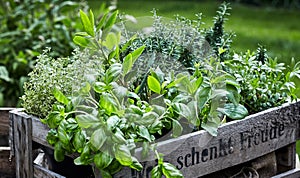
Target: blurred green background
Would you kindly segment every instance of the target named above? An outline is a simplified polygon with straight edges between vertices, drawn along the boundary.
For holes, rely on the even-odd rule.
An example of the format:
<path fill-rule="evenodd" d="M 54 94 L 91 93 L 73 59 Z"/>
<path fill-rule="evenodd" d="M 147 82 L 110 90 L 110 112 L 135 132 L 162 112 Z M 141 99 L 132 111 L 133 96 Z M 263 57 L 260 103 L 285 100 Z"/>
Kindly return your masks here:
<path fill-rule="evenodd" d="M 296 60 L 300 60 L 300 18 L 299 1 L 290 1 L 291 4 L 283 4 L 283 1 L 267 1 L 267 2 L 248 0 L 247 3 L 243 3 L 231 2 L 232 10 L 228 20 L 225 25 L 225 30 L 234 32 L 236 36 L 231 47 L 237 52 L 243 52 L 250 48 L 251 51 L 256 50 L 258 44 L 264 45 L 268 50 L 268 54 L 272 57 L 276 57 L 281 61 L 288 63 L 293 56 Z M 172 18 L 176 14 L 192 19 L 196 18 L 194 14 L 199 13 L 203 13 L 203 22 L 205 22 L 204 26 L 211 26 L 217 7 L 224 1 L 200 0 L 120 0 L 117 3 L 117 7 L 121 13 L 132 15 L 136 17 L 147 16 L 152 16 L 151 11 L 154 7 L 157 11 L 158 15 Z M 91 8 L 96 11 L 99 9 L 100 1 L 92 0 L 88 0 L 89 4 Z"/>

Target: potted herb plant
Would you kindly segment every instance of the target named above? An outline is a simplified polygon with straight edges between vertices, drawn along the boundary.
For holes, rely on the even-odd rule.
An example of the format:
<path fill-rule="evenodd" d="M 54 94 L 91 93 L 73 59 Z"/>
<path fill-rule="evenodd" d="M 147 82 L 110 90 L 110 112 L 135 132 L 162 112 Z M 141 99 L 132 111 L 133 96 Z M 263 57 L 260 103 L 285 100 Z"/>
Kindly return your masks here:
<path fill-rule="evenodd" d="M 294 142 L 296 138 L 297 119 L 299 115 L 299 103 L 271 109 L 258 114 L 249 116 L 245 120 L 232 122 L 219 126 L 229 120 L 243 119 L 248 113 L 248 109 L 252 106 L 261 110 L 278 105 L 295 98 L 295 88 L 291 78 L 299 75 L 299 64 L 295 64 L 288 74 L 282 74 L 283 64 L 278 64 L 274 60 L 252 54 L 230 56 L 229 50 L 230 44 L 218 46 L 223 34 L 211 35 L 217 28 L 205 31 L 200 31 L 199 23 L 194 26 L 191 20 L 177 18 L 171 25 L 184 23 L 194 30 L 186 33 L 186 37 L 198 37 L 204 33 L 204 38 L 208 39 L 217 55 L 202 56 L 196 51 L 189 50 L 189 40 L 178 43 L 175 33 L 183 31 L 177 26 L 164 26 L 165 30 L 173 30 L 173 36 L 159 38 L 153 34 L 149 36 L 138 35 L 126 38 L 125 42 L 121 42 L 122 33 L 113 31 L 118 12 L 106 12 L 96 26 L 92 11 L 87 14 L 80 10 L 80 16 L 85 31 L 76 34 L 74 42 L 84 48 L 80 51 L 75 51 L 71 57 L 55 60 L 49 57 L 46 52 L 39 57 L 39 61 L 35 69 L 31 74 L 31 80 L 25 85 L 24 106 L 27 113 L 42 117 L 41 122 L 49 127 L 47 142 L 54 147 L 54 156 L 57 161 L 62 161 L 67 154 L 77 153 L 74 163 L 78 165 L 92 165 L 96 177 L 148 176 L 155 177 L 192 177 L 205 175 L 258 157 Z M 185 66 L 187 70 L 163 70 L 164 67 L 168 69 L 170 63 L 180 67 Z M 227 4 L 221 7 L 219 16 L 226 15 Z M 216 18 L 215 25 L 222 25 L 224 19 Z M 256 92 L 252 98 L 243 92 Z M 159 23 L 159 17 L 155 16 L 156 28 Z M 266 83 L 255 82 L 257 77 Z M 255 105 L 254 102 L 262 104 L 262 109 Z M 154 40 L 158 46 L 150 46 Z M 274 91 L 265 90 L 265 85 Z M 227 163 L 213 166 L 220 162 Z M 146 65 L 150 63 L 158 65 Z M 291 112 L 294 116 L 290 117 Z"/>

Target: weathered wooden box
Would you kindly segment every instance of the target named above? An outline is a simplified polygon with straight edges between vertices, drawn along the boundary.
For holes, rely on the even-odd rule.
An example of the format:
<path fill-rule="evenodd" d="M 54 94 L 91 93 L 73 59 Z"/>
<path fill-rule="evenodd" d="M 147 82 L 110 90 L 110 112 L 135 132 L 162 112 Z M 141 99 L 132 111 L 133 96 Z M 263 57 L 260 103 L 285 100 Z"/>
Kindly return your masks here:
<path fill-rule="evenodd" d="M 210 177 L 233 176 L 246 169 L 252 170 L 261 177 L 270 177 L 282 174 L 287 171 L 286 175 L 299 174 L 299 170 L 295 169 L 295 141 L 300 138 L 299 130 L 300 120 L 300 102 L 297 102 L 270 109 L 250 116 L 242 120 L 230 122 L 223 125 L 218 129 L 218 137 L 212 137 L 207 131 L 200 131 L 184 135 L 178 138 L 166 140 L 158 143 L 157 147 L 159 151 L 164 154 L 164 160 L 173 164 L 180 170 L 186 178 L 203 177 Z M 38 177 L 41 168 L 34 165 L 31 157 L 32 153 L 32 142 L 52 148 L 47 143 L 45 139 L 49 129 L 36 118 L 18 110 L 15 110 L 10 113 L 10 119 L 12 127 L 10 134 L 12 153 L 16 160 L 16 169 L 17 177 Z M 124 178 L 131 177 L 142 178 L 150 177 L 151 168 L 157 164 L 151 152 L 147 159 L 141 159 L 141 150 L 137 149 L 135 154 L 138 159 L 142 160 L 144 168 L 141 172 L 137 172 L 126 167 L 120 172 L 113 177 L 117 178 Z M 57 174 L 52 172 L 52 177 L 60 177 Z"/>
<path fill-rule="evenodd" d="M 13 110 L 13 108 L 0 108 L 0 177 L 3 178 L 14 178 L 15 176 L 15 164 L 14 160 L 10 158 L 10 148 L 8 143 L 9 141 L 8 137 L 9 133 L 9 111 Z"/>

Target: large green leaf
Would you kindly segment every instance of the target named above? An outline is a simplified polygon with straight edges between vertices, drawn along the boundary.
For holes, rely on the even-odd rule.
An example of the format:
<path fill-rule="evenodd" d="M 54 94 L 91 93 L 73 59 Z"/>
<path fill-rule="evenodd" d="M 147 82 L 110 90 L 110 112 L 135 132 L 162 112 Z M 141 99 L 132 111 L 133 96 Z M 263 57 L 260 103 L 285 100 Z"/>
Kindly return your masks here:
<path fill-rule="evenodd" d="M 214 122 L 209 122 L 209 121 L 205 123 L 200 124 L 202 125 L 200 126 L 213 136 L 217 136 L 217 131 L 219 124 L 218 124 Z"/>
<path fill-rule="evenodd" d="M 179 121 L 173 119 L 172 122 L 172 128 L 173 132 L 172 135 L 173 137 L 177 137 L 181 135 L 183 130 L 183 129 L 180 123 L 179 122 Z"/>
<path fill-rule="evenodd" d="M 129 148 L 125 145 L 116 145 L 115 148 L 115 157 L 122 165 L 126 166 L 130 166 L 133 162 L 131 154 Z"/>
<path fill-rule="evenodd" d="M 246 108 L 242 105 L 241 104 L 235 105 L 232 103 L 226 103 L 224 107 L 222 108 L 218 108 L 218 111 L 224 114 L 230 118 L 233 119 L 242 119 L 248 115 L 248 112 Z"/>
<path fill-rule="evenodd" d="M 101 123 L 99 119 L 96 117 L 92 115 L 88 114 L 84 114 L 80 115 L 77 115 L 75 119 L 76 119 L 80 127 L 84 128 L 88 128 L 92 126 L 99 125 Z"/>
<path fill-rule="evenodd" d="M 198 103 L 198 106 L 201 111 L 202 109 L 208 101 L 210 97 L 211 93 L 211 87 L 206 87 L 202 88 L 202 87 L 198 89 L 195 96 Z"/>
<path fill-rule="evenodd" d="M 105 142 L 107 138 L 107 136 L 104 130 L 102 129 L 104 128 L 100 128 L 98 129 L 94 132 L 93 133 L 91 136 L 90 141 L 93 146 L 97 149 L 99 150 L 103 145 Z"/>
<path fill-rule="evenodd" d="M 97 154 L 94 157 L 94 162 L 97 168 L 99 169 L 103 169 L 109 166 L 109 164 L 113 161 L 113 157 L 111 155 L 101 152 Z"/>

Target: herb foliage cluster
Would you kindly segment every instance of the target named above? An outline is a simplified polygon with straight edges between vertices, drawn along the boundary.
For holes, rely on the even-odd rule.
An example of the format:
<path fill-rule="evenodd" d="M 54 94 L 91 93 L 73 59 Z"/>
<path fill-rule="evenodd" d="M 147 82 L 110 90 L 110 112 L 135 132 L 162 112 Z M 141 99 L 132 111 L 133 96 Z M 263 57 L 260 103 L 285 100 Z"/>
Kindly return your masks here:
<path fill-rule="evenodd" d="M 218 126 L 226 122 L 226 118 L 235 119 L 243 119 L 248 113 L 248 109 L 252 113 L 268 107 L 272 107 L 295 98 L 296 89 L 293 82 L 294 77 L 300 77 L 299 62 L 290 67 L 285 67 L 274 59 L 268 58 L 263 48 L 259 49 L 257 53 L 233 54 L 230 50 L 231 37 L 224 35 L 223 28 L 213 28 L 207 31 L 200 29 L 200 18 L 197 22 L 177 17 L 176 26 L 182 22 L 204 36 L 210 34 L 210 38 L 219 40 L 212 43 L 213 51 L 218 53 L 198 58 L 197 54 L 188 52 L 190 57 L 188 61 L 180 60 L 186 57 L 182 52 L 187 48 L 185 41 L 181 41 L 173 37 L 167 39 L 161 38 L 150 38 L 140 35 L 126 36 L 126 42 L 121 42 L 122 33 L 113 31 L 118 15 L 117 11 L 112 12 L 106 11 L 101 17 L 99 23 L 95 23 L 94 13 L 90 12 L 79 11 L 84 31 L 77 33 L 73 40 L 77 44 L 82 47 L 82 51 L 73 53 L 71 57 L 55 61 L 45 53 L 41 56 L 36 70 L 31 73 L 31 80 L 25 87 L 24 101 L 29 103 L 24 105 L 27 110 L 39 99 L 51 97 L 51 101 L 45 109 L 37 108 L 33 113 L 42 117 L 42 122 L 48 125 L 51 129 L 47 137 L 48 142 L 55 147 L 54 155 L 56 160 L 61 161 L 66 153 L 79 153 L 79 157 L 74 160 L 77 165 L 92 165 L 98 169 L 102 177 L 110 177 L 126 166 L 140 171 L 143 167 L 134 154 L 135 148 L 143 146 L 143 155 L 147 156 L 149 150 L 154 151 L 159 164 L 151 171 L 152 177 L 183 177 L 181 173 L 172 165 L 163 161 L 163 156 L 156 151 L 154 143 L 164 130 L 171 132 L 173 137 L 177 137 L 184 133 L 187 125 L 193 125 L 190 131 L 203 129 L 216 136 Z M 167 58 L 159 58 L 165 60 L 171 56 L 190 69 L 187 71 L 161 70 L 160 65 L 149 67 L 140 77 L 136 77 L 135 64 L 149 54 L 163 53 Z M 93 68 L 92 72 L 87 75 L 80 75 L 81 71 L 75 71 L 83 64 L 91 60 L 97 64 L 82 69 Z M 165 26 L 159 21 L 159 17 L 155 16 L 157 24 L 153 27 L 165 28 L 170 31 L 170 26 Z M 223 4 L 217 16 L 226 15 L 227 4 Z M 50 71 L 60 71 L 56 74 L 40 72 L 46 68 Z M 43 94 L 31 101 L 32 96 L 40 91 Z M 46 92 L 42 92 L 47 85 L 54 86 Z M 47 77 L 54 77 L 53 81 L 43 82 Z M 215 26 L 222 24 L 216 17 Z M 250 104 L 259 109 L 254 111 Z M 67 74 L 65 78 L 61 77 L 61 73 Z M 53 109 L 48 113 L 50 105 Z M 219 54 L 226 54 L 224 58 Z M 72 76 L 79 76 L 79 80 Z M 158 62 L 163 65 L 163 60 Z"/>

